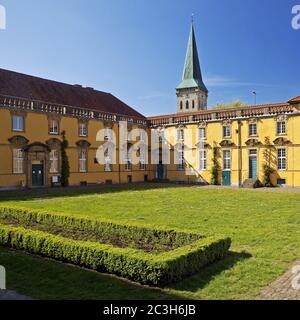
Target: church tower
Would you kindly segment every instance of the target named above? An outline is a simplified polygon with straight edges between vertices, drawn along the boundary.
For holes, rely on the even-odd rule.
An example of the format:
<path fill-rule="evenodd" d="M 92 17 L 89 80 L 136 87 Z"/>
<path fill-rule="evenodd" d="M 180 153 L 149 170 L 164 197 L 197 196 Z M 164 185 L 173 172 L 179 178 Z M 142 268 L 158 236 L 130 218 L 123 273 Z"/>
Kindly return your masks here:
<path fill-rule="evenodd" d="M 183 113 L 194 112 L 202 110 L 207 110 L 208 91 L 203 81 L 201 71 L 195 36 L 194 27 L 192 22 L 191 30 L 189 37 L 188 45 L 185 63 L 184 68 L 182 81 L 176 89 L 177 101 L 177 113 Z"/>

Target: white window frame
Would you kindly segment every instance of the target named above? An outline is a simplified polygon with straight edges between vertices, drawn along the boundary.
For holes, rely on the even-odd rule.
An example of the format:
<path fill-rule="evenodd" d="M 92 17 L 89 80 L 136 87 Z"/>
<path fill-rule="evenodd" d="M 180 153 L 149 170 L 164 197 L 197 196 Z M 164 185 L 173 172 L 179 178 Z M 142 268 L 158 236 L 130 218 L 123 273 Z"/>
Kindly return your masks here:
<path fill-rule="evenodd" d="M 132 164 L 130 152 L 129 151 L 126 153 L 125 160 L 125 171 L 129 172 L 132 171 Z"/>
<path fill-rule="evenodd" d="M 185 130 L 181 128 L 177 130 L 177 140 L 181 142 L 184 141 L 184 135 L 185 137 L 184 131 Z"/>
<path fill-rule="evenodd" d="M 82 173 L 86 173 L 88 171 L 87 168 L 87 150 L 85 149 L 81 149 L 79 152 L 79 172 Z"/>
<path fill-rule="evenodd" d="M 184 170 L 185 166 L 184 150 L 184 148 L 181 149 L 183 150 L 178 151 L 178 162 L 177 166 L 178 170 Z"/>
<path fill-rule="evenodd" d="M 249 136 L 252 137 L 256 137 L 258 134 L 257 124 L 256 123 L 252 123 L 250 124 L 249 125 L 249 129 L 248 127 L 249 132 Z"/>
<path fill-rule="evenodd" d="M 278 135 L 286 135 L 287 129 L 287 125 L 286 121 L 278 121 L 276 125 L 277 136 Z M 284 127 L 284 131 L 283 129 Z"/>
<path fill-rule="evenodd" d="M 58 135 L 59 133 L 59 121 L 56 119 L 50 119 L 49 122 L 49 134 L 52 135 Z M 57 123 L 56 124 L 56 125 L 53 124 Z"/>
<path fill-rule="evenodd" d="M 200 171 L 204 171 L 207 170 L 207 151 L 205 150 L 200 150 L 199 153 L 199 167 Z"/>
<path fill-rule="evenodd" d="M 24 174 L 24 151 L 21 149 L 13 149 L 13 174 Z"/>
<path fill-rule="evenodd" d="M 113 167 L 112 160 L 111 156 L 107 155 L 106 157 L 105 155 L 105 172 L 111 172 L 113 171 Z"/>
<path fill-rule="evenodd" d="M 231 171 L 231 151 L 229 150 L 223 150 L 223 171 Z"/>
<path fill-rule="evenodd" d="M 198 139 L 199 141 L 204 140 L 207 138 L 207 134 L 206 133 L 207 129 L 204 127 L 200 128 L 198 128 Z"/>
<path fill-rule="evenodd" d="M 80 122 L 79 125 L 79 136 L 82 137 L 87 137 L 88 133 L 87 127 L 87 123 L 83 122 Z"/>
<path fill-rule="evenodd" d="M 23 132 L 24 130 L 24 121 L 25 121 L 23 116 L 19 115 L 13 115 L 12 122 L 12 131 L 19 132 Z"/>
<path fill-rule="evenodd" d="M 139 166 L 141 171 L 145 171 L 146 169 L 146 162 L 143 155 L 141 155 L 140 158 Z"/>
<path fill-rule="evenodd" d="M 277 166 L 279 171 L 286 171 L 287 169 L 287 149 L 285 148 L 278 148 L 277 151 Z"/>
<path fill-rule="evenodd" d="M 104 139 L 107 141 L 111 141 L 113 140 L 112 129 L 113 128 L 105 128 L 104 131 Z"/>
<path fill-rule="evenodd" d="M 49 172 L 52 173 L 58 173 L 59 171 L 59 151 L 56 149 L 52 149 L 49 155 L 50 168 Z"/>
<path fill-rule="evenodd" d="M 230 138 L 231 138 L 231 126 L 229 125 L 223 125 L 222 129 L 223 133 L 222 132 L 223 138 L 227 139 Z"/>

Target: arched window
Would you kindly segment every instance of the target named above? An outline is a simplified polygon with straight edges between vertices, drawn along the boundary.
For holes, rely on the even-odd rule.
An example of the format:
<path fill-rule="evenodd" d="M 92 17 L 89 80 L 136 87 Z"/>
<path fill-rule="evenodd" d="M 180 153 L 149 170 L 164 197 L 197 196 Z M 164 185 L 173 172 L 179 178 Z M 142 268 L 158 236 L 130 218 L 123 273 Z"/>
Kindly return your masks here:
<path fill-rule="evenodd" d="M 194 110 L 195 106 L 195 101 L 193 99 L 192 103 L 192 107 Z"/>
<path fill-rule="evenodd" d="M 183 107 L 183 102 L 181 100 L 180 104 L 180 108 L 182 111 Z"/>
<path fill-rule="evenodd" d="M 189 101 L 186 101 L 186 109 L 189 109 Z"/>

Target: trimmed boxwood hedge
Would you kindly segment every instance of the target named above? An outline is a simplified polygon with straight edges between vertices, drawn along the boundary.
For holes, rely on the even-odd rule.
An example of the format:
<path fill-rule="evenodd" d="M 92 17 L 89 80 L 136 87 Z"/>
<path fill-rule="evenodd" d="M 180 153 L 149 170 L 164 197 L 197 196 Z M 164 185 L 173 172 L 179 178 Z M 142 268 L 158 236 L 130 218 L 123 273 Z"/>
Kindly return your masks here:
<path fill-rule="evenodd" d="M 148 254 L 139 250 L 128 248 L 117 248 L 109 245 L 92 242 L 76 241 L 39 231 L 28 230 L 22 227 L 16 227 L 5 225 L 0 225 L 0 245 L 6 246 L 66 262 L 104 272 L 115 274 L 143 284 L 158 285 L 162 285 L 180 280 L 187 276 L 195 273 L 205 266 L 215 261 L 220 259 L 226 255 L 230 246 L 230 239 L 223 239 L 209 238 L 201 239 L 190 245 L 165 253 L 158 255 Z"/>
<path fill-rule="evenodd" d="M 19 226 L 0 224 L 0 245 L 36 254 L 103 272 L 115 274 L 143 284 L 162 285 L 175 282 L 198 272 L 204 267 L 226 256 L 231 244 L 231 238 L 215 237 L 207 237 L 186 232 L 177 232 L 173 230 L 153 229 L 142 227 L 126 225 L 121 225 L 106 221 L 82 219 L 66 216 L 36 212 L 10 207 L 8 208 L 0 208 L 0 217 L 2 221 L 6 218 L 15 220 Z M 125 248 L 116 247 L 110 244 L 104 244 L 96 242 L 75 240 L 41 231 L 26 229 L 26 225 L 31 223 L 54 224 L 66 228 L 79 228 L 83 230 L 101 233 L 117 233 L 127 241 L 152 241 L 156 243 L 175 243 L 177 248 L 157 254 L 129 247 Z"/>
<path fill-rule="evenodd" d="M 159 247 L 167 247 L 174 249 L 191 243 L 204 237 L 204 236 L 188 232 L 180 232 L 172 230 L 168 230 L 161 228 L 150 228 L 145 226 L 120 224 L 114 222 L 102 220 L 95 220 L 75 217 L 58 214 L 51 214 L 44 212 L 19 208 L 13 207 L 0 207 L 0 220 L 4 221 L 6 220 L 15 222 L 20 225 L 24 226 L 32 224 L 38 224 L 46 226 L 62 228 L 69 231 L 77 231 L 79 230 L 88 234 L 92 234 L 99 235 L 103 237 L 118 237 L 125 245 L 136 248 L 133 243 L 143 243 L 148 244 L 154 248 Z"/>

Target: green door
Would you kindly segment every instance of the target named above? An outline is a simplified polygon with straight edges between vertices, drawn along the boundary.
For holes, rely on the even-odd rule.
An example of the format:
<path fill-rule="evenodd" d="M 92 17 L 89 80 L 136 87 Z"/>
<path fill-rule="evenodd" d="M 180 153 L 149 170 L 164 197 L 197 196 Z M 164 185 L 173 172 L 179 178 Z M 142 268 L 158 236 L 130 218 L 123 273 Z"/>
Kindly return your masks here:
<path fill-rule="evenodd" d="M 256 179 L 257 177 L 257 151 L 255 150 L 250 150 L 249 157 L 249 179 Z"/>
<path fill-rule="evenodd" d="M 164 165 L 162 163 L 161 161 L 161 163 L 157 165 L 157 179 L 159 180 L 163 180 L 164 178 L 164 170 L 165 172 L 164 167 Z"/>
<path fill-rule="evenodd" d="M 231 186 L 231 171 L 223 171 L 222 174 L 222 185 L 225 186 Z"/>
<path fill-rule="evenodd" d="M 40 187 L 44 185 L 44 169 L 42 164 L 33 164 L 32 167 L 32 186 L 35 187 Z"/>

